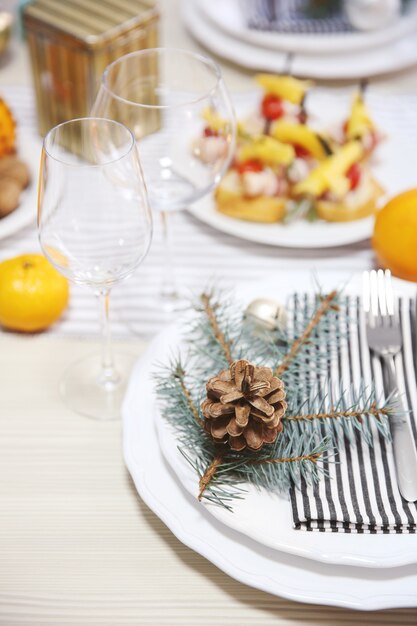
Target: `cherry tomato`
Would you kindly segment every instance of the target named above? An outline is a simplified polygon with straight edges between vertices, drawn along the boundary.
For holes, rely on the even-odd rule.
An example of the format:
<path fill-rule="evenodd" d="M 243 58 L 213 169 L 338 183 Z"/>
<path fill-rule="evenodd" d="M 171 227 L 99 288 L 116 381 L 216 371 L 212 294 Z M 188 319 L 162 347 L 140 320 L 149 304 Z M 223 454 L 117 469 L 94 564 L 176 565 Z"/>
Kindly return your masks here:
<path fill-rule="evenodd" d="M 204 130 L 204 135 L 205 137 L 218 136 L 218 132 L 213 129 L 209 127 L 206 127 Z"/>
<path fill-rule="evenodd" d="M 264 95 L 261 105 L 262 114 L 266 119 L 270 120 L 274 120 L 279 118 L 283 116 L 284 112 L 282 101 L 279 97 L 271 94 Z"/>
<path fill-rule="evenodd" d="M 358 163 L 354 163 L 347 172 L 346 175 L 350 182 L 350 189 L 353 190 L 357 188 L 360 182 L 361 178 L 361 169 L 359 164 Z"/>
<path fill-rule="evenodd" d="M 246 172 L 259 172 L 263 170 L 263 168 L 262 164 L 258 161 L 254 159 L 253 159 L 242 162 L 236 165 L 239 174 L 242 174 Z"/>
<path fill-rule="evenodd" d="M 294 144 L 294 148 L 296 157 L 299 158 L 306 158 L 310 156 L 310 151 L 303 146 L 302 146 L 298 144 Z"/>

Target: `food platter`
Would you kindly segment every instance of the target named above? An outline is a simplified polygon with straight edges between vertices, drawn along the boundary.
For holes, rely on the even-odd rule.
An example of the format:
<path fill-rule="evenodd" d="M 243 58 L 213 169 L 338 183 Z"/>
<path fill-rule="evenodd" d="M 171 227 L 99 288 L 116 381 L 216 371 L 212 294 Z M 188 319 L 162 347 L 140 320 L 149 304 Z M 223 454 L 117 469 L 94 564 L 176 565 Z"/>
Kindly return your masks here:
<path fill-rule="evenodd" d="M 189 212 L 199 220 L 222 232 L 247 240 L 268 245 L 292 248 L 328 248 L 356 243 L 371 238 L 375 218 L 371 217 L 350 222 L 330 223 L 320 220 L 313 223 L 301 220 L 285 225 L 280 223 L 268 224 L 256 223 L 232 218 L 217 211 L 213 196 L 209 196 L 188 208 Z M 413 156 L 408 135 L 414 119 L 411 108 L 403 106 L 403 117 L 396 114 L 399 103 L 398 98 L 383 97 L 376 94 L 368 94 L 367 102 L 378 127 L 382 129 L 385 137 L 373 159 L 372 171 L 376 179 L 383 184 L 385 194 L 380 203 L 402 191 L 416 186 L 416 177 Z M 351 96 L 350 92 L 333 92 L 329 90 L 319 90 L 309 95 L 309 110 L 313 119 L 325 119 L 332 123 L 346 115 Z M 237 98 L 235 104 L 238 117 L 250 110 L 259 95 L 248 93 Z"/>

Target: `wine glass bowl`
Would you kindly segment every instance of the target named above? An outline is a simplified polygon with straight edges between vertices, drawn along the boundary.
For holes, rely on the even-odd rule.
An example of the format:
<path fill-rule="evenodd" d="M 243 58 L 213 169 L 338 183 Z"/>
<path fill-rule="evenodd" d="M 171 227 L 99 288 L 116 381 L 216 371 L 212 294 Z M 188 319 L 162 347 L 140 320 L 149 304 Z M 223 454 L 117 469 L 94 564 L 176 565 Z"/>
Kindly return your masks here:
<path fill-rule="evenodd" d="M 133 358 L 120 354 L 113 361 L 109 325 L 109 295 L 112 287 L 132 274 L 144 259 L 149 249 L 152 233 L 152 218 L 135 140 L 130 130 L 117 121 L 100 118 L 82 118 L 63 123 L 49 131 L 44 140 L 40 166 L 38 205 L 38 228 L 40 244 L 45 255 L 59 272 L 75 283 L 89 287 L 98 298 L 100 311 L 103 340 L 101 357 L 95 355 L 70 367 L 61 384 L 61 392 L 67 404 L 81 414 L 100 419 L 113 419 L 119 417 L 127 376 Z"/>
<path fill-rule="evenodd" d="M 38 227 L 41 245 L 46 256 L 59 271 L 72 281 L 89 286 L 97 291 L 107 290 L 131 274 L 141 262 L 149 249 L 152 230 L 146 227 L 149 219 L 145 192 L 134 140 L 127 128 L 116 122 L 99 119 L 85 118 L 64 123 L 49 132 L 45 139 L 40 171 Z"/>
<path fill-rule="evenodd" d="M 175 309 L 176 290 L 172 273 L 172 261 L 167 231 L 167 212 L 183 209 L 212 191 L 219 182 L 232 158 L 235 140 L 235 118 L 233 108 L 222 78 L 220 69 L 214 61 L 201 55 L 182 50 L 163 48 L 158 48 L 131 53 L 120 58 L 106 68 L 92 114 L 120 121 L 131 129 L 137 141 L 151 208 L 162 213 L 165 236 L 164 246 L 166 255 L 165 282 L 163 293 L 170 301 L 168 305 Z M 216 136 L 207 141 L 206 133 L 208 117 L 215 119 L 218 127 Z M 206 143 L 211 143 L 211 150 L 207 150 Z"/>

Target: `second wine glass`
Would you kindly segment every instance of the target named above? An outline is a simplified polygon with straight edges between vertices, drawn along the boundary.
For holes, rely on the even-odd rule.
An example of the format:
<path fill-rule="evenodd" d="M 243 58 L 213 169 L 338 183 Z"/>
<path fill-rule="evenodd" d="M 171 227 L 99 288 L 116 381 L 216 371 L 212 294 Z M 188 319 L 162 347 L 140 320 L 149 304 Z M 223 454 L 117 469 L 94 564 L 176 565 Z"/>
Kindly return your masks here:
<path fill-rule="evenodd" d="M 146 50 L 125 55 L 107 67 L 102 78 L 102 82 L 93 110 L 93 115 L 119 120 L 131 129 L 137 141 L 152 209 L 161 212 L 164 240 L 165 265 L 162 278 L 161 298 L 162 308 L 168 311 L 183 308 L 184 302 L 176 285 L 168 222 L 168 212 L 182 209 L 209 193 L 219 182 L 232 157 L 235 139 L 235 118 L 232 105 L 218 66 L 214 61 L 201 55 L 178 49 L 161 48 Z"/>

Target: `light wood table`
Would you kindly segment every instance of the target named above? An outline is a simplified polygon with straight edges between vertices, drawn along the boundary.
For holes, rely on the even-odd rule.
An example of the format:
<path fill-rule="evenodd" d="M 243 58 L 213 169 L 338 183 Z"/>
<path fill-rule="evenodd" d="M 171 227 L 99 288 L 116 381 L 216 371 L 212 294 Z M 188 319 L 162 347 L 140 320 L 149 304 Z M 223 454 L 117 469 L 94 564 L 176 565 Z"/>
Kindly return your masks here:
<path fill-rule="evenodd" d="M 345 626 L 362 623 L 413 626 L 417 623 L 417 609 L 362 613 L 334 608 L 296 604 L 247 587 L 231 579 L 206 560 L 180 543 L 163 524 L 141 501 L 124 466 L 121 449 L 121 423 L 101 423 L 77 416 L 63 406 L 58 393 L 58 382 L 69 363 L 99 348 L 94 341 L 73 341 L 48 337 L 23 338 L 3 334 L 0 344 L 0 626 L 43 626 L 50 623 L 56 626 L 126 626 L 186 626 L 292 626 L 334 624 Z M 140 341 L 130 341 L 128 347 L 121 343 L 115 346 L 139 354 L 143 347 Z"/>
<path fill-rule="evenodd" d="M 73 341 L 48 335 L 28 338 L 5 333 L 0 335 L 0 626 L 94 626 L 187 626 L 282 626 L 375 624 L 416 626 L 417 609 L 362 613 L 334 608 L 296 604 L 247 587 L 231 579 L 203 558 L 181 544 L 139 499 L 122 459 L 120 423 L 100 423 L 77 416 L 63 406 L 58 394 L 58 382 L 65 368 L 77 358 L 99 348 L 95 340 Z M 177 0 L 164 0 L 163 4 L 162 40 L 163 44 L 199 50 L 199 46 L 185 33 L 179 20 Z M 26 53 L 22 47 L 17 47 L 10 62 L 0 69 L 0 84 L 28 83 L 29 75 Z M 412 92 L 417 90 L 417 70 L 375 82 L 381 91 Z M 249 74 L 229 64 L 222 64 L 227 83 L 232 90 L 246 90 L 251 84 Z M 129 341 L 129 349 L 139 355 L 144 345 L 139 341 Z"/>

